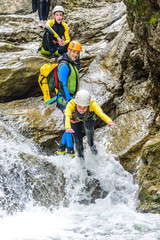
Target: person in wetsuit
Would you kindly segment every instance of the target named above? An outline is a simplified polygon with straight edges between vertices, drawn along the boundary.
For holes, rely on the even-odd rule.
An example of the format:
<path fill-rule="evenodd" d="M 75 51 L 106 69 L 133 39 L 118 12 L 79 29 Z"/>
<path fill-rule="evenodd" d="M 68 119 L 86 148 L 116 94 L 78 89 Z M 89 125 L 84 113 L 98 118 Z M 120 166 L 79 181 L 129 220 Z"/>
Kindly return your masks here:
<path fill-rule="evenodd" d="M 87 141 L 90 147 L 92 153 L 96 155 L 98 152 L 95 144 L 94 143 L 94 124 L 96 119 L 96 115 L 100 117 L 103 121 L 107 123 L 109 128 L 110 126 L 116 125 L 112 120 L 112 119 L 105 114 L 102 110 L 100 106 L 93 100 L 92 100 L 89 92 L 85 90 L 81 90 L 76 93 L 75 99 L 70 100 L 66 107 L 65 112 L 65 125 L 66 133 L 70 133 L 73 134 L 75 144 L 77 152 L 78 157 L 84 160 L 84 154 L 83 139 L 84 135 L 82 131 L 82 127 L 84 126 L 85 133 L 87 138 Z"/>
<path fill-rule="evenodd" d="M 43 36 L 42 46 L 41 53 L 48 54 L 48 51 L 52 60 L 55 60 L 56 56 L 62 55 L 62 54 L 67 52 L 68 45 L 70 41 L 69 30 L 68 26 L 67 24 L 63 22 L 64 14 L 64 8 L 61 6 L 55 6 L 53 10 L 53 14 L 54 20 L 49 20 L 46 22 L 45 31 L 44 35 Z"/>
<path fill-rule="evenodd" d="M 32 0 L 32 9 L 34 14 L 38 9 L 39 21 L 40 19 L 39 26 L 43 27 L 46 23 L 48 16 L 50 8 L 50 0 Z M 26 2 L 29 0 L 25 0 Z"/>
<path fill-rule="evenodd" d="M 75 62 L 79 57 L 79 55 L 82 49 L 81 50 L 81 45 L 79 42 L 75 41 L 71 41 L 68 46 L 68 48 L 67 53 L 64 53 L 63 56 L 59 57 L 58 60 L 59 64 L 58 68 L 59 82 L 59 89 L 57 99 L 57 107 L 64 113 L 66 106 L 66 105 L 75 95 L 79 89 L 79 72 L 77 68 L 77 66 Z M 65 132 L 62 137 L 61 143 L 60 144 L 58 148 L 57 154 L 66 154 L 65 150 L 67 149 L 67 154 L 70 154 L 73 158 L 75 154 L 74 152 L 73 141 L 71 133 L 67 133 Z"/>

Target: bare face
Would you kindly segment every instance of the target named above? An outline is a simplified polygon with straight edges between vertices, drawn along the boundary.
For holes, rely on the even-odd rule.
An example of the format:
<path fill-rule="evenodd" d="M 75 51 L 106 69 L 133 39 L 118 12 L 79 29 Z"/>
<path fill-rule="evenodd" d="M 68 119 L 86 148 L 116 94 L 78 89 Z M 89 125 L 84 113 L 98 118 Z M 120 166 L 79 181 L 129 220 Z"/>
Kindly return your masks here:
<path fill-rule="evenodd" d="M 81 114 L 85 113 L 87 111 L 88 107 L 89 106 L 81 106 L 77 105 L 77 111 Z"/>
<path fill-rule="evenodd" d="M 76 50 L 68 49 L 68 53 L 71 61 L 73 62 L 76 61 L 79 56 L 79 54 L 80 52 Z"/>
<path fill-rule="evenodd" d="M 62 21 L 64 17 L 64 16 L 63 12 L 55 12 L 55 14 L 53 14 L 53 16 L 58 24 L 60 24 Z"/>

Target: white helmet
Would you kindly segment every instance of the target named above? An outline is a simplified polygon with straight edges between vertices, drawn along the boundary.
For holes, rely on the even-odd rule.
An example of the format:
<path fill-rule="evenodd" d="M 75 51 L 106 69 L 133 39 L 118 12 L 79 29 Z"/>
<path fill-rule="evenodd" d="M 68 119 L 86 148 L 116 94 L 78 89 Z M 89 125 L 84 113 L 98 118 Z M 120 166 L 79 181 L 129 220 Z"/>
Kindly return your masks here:
<path fill-rule="evenodd" d="M 81 90 L 77 92 L 75 99 L 75 103 L 80 106 L 89 106 L 90 104 L 91 98 L 90 93 L 86 90 Z"/>
<path fill-rule="evenodd" d="M 53 10 L 53 14 L 55 14 L 55 12 L 63 12 L 64 15 L 64 8 L 62 6 L 58 5 L 56 6 L 55 6 Z"/>

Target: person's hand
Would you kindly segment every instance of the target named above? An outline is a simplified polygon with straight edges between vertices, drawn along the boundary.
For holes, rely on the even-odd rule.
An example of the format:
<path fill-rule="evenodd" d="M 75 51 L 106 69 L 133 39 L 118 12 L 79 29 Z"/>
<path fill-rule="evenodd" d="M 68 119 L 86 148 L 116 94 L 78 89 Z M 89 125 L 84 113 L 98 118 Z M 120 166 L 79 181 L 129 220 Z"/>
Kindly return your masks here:
<path fill-rule="evenodd" d="M 58 36 L 57 40 L 60 46 L 65 46 L 65 44 L 66 44 L 64 40 L 63 40 L 59 37 Z"/>
<path fill-rule="evenodd" d="M 107 126 L 110 127 L 115 125 L 117 124 L 113 122 L 109 122 Z"/>
<path fill-rule="evenodd" d="M 68 132 L 72 133 L 76 133 L 75 132 L 73 129 L 69 128 L 65 131 L 68 133 Z"/>
<path fill-rule="evenodd" d="M 61 46 L 65 46 L 66 44 L 64 40 L 61 41 Z"/>

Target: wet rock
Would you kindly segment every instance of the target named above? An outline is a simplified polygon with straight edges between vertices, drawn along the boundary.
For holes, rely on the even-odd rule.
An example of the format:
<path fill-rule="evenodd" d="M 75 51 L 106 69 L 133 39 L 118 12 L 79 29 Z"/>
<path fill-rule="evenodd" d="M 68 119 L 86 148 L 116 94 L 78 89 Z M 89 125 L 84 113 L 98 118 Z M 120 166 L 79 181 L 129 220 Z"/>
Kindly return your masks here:
<path fill-rule="evenodd" d="M 137 166 L 139 163 L 139 155 L 144 144 L 149 137 L 150 132 L 149 127 L 153 124 L 156 112 L 151 108 L 145 108 L 147 109 L 142 109 L 138 111 L 132 112 L 122 115 L 116 119 L 116 126 L 110 128 L 104 127 L 100 130 L 95 132 L 95 137 L 96 141 L 101 142 L 105 147 L 107 152 L 116 154 L 119 158 L 124 168 L 128 171 L 134 173 L 137 171 Z"/>
<path fill-rule="evenodd" d="M 29 98 L 25 100 L 13 101 L 9 103 L 4 104 L 0 104 L 1 113 L 2 115 L 2 119 L 9 122 L 13 121 L 19 130 L 24 136 L 40 145 L 45 152 L 52 154 L 57 150 L 57 143 L 60 139 L 64 130 L 63 123 L 63 116 L 60 110 L 56 109 L 56 103 L 49 105 L 45 104 L 42 97 L 37 98 Z"/>
<path fill-rule="evenodd" d="M 160 42 L 160 34 L 159 36 L 160 29 L 160 25 L 159 21 L 160 15 L 160 3 L 157 1 L 148 1 L 146 0 L 141 2 L 137 1 L 134 1 L 124 0 L 125 5 L 126 3 L 127 9 L 127 17 L 131 30 L 133 31 L 142 50 L 145 67 L 147 70 L 158 76 L 160 72 L 160 67 L 158 63 L 159 63 L 160 59 L 160 48 L 159 50 Z"/>
<path fill-rule="evenodd" d="M 28 95 L 29 96 L 33 96 L 40 92 L 40 89 L 38 83 L 39 70 L 42 65 L 46 63 L 46 58 L 34 52 L 35 51 L 31 52 L 27 50 L 23 50 L 23 51 L 16 52 L 15 51 L 13 55 L 11 52 L 6 53 L 2 52 L 1 54 L 1 58 L 0 62 L 2 67 L 0 69 L 1 82 L 0 83 L 0 101 L 10 101 L 16 99 L 23 98 Z"/>
<path fill-rule="evenodd" d="M 140 206 L 139 204 L 140 211 L 156 212 L 160 213 L 160 183 L 160 135 L 160 131 L 156 136 L 150 139 L 144 146 L 141 155 L 142 163 L 139 170 L 139 187 L 140 185 L 138 197 L 140 200 Z"/>
<path fill-rule="evenodd" d="M 17 45 L 21 45 L 19 44 L 30 42 L 41 41 L 41 38 L 43 35 L 44 30 L 40 28 L 38 24 L 39 22 L 38 17 L 33 14 L 30 14 L 25 16 L 23 15 L 1 15 L 0 18 L 0 27 L 1 25 L 0 32 L 0 37 L 1 41 L 11 43 Z M 30 47 L 29 50 L 32 50 Z"/>
<path fill-rule="evenodd" d="M 30 1 L 29 0 L 26 4 L 25 0 L 21 0 L 17 1 L 13 0 L 1 0 L 0 5 L 0 14 L 8 14 L 21 13 L 23 14 L 28 13 L 32 11 L 32 6 Z"/>

